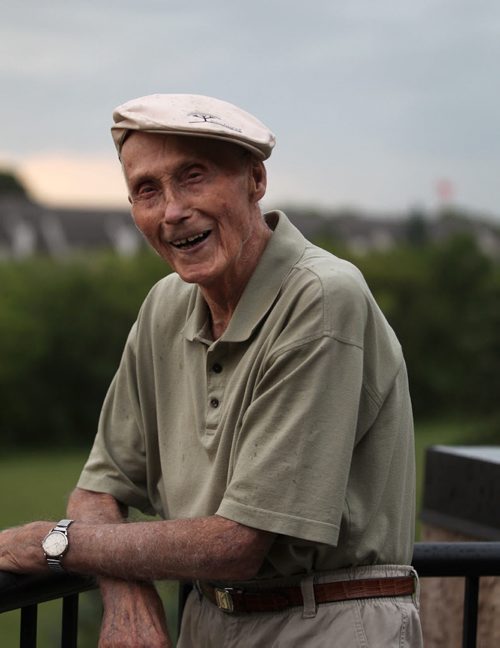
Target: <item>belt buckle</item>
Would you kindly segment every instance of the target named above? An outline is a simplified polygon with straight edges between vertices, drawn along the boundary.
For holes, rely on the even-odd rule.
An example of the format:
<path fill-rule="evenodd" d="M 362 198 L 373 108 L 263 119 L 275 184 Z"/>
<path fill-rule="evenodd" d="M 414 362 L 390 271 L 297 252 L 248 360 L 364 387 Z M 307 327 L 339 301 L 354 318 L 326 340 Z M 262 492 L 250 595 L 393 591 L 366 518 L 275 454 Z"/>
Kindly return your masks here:
<path fill-rule="evenodd" d="M 225 587 L 227 588 L 215 588 L 215 595 L 217 607 L 223 611 L 227 613 L 232 613 L 234 610 L 234 606 L 233 599 L 231 593 L 235 588 Z"/>

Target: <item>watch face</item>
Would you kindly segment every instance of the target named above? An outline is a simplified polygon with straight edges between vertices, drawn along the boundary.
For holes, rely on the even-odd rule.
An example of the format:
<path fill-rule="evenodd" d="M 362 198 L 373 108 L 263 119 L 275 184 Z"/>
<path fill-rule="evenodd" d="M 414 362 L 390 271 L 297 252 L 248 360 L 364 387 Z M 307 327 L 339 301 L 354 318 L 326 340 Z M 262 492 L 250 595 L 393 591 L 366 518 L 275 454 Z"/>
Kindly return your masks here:
<path fill-rule="evenodd" d="M 64 553 L 68 545 L 68 540 L 65 534 L 57 531 L 52 531 L 44 540 L 42 544 L 43 549 L 47 556 L 52 557 L 57 557 Z"/>

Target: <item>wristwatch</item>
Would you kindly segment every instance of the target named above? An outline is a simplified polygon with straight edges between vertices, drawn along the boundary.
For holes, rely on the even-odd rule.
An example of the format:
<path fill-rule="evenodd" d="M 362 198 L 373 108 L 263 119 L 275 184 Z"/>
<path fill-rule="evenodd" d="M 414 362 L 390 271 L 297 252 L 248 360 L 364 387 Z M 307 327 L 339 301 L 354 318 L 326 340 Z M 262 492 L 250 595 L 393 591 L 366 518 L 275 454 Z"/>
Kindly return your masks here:
<path fill-rule="evenodd" d="M 68 519 L 61 519 L 58 523 L 47 535 L 42 542 L 42 547 L 49 567 L 53 572 L 61 573 L 65 571 L 61 563 L 62 559 L 69 547 L 68 528 L 74 520 Z"/>

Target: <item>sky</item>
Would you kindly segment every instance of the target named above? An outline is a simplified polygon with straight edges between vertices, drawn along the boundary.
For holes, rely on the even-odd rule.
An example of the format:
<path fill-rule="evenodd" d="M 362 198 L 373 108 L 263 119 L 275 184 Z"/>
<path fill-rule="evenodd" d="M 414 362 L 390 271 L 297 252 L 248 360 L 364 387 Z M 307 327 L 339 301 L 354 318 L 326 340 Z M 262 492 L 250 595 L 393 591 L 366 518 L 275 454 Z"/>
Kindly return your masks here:
<path fill-rule="evenodd" d="M 70 0 L 3 0 L 0 15 L 0 164 L 18 172 L 36 198 L 47 204 L 127 207 L 126 191 L 109 132 L 112 108 L 132 98 L 158 92 L 182 92 L 211 95 L 236 104 L 257 116 L 276 134 L 277 145 L 267 165 L 269 180 L 265 206 L 307 205 L 319 208 L 353 208 L 375 213 L 401 213 L 418 207 L 430 211 L 447 202 L 500 220 L 500 6 L 498 0 L 332 0 L 255 0 L 243 3 L 236 0 Z"/>

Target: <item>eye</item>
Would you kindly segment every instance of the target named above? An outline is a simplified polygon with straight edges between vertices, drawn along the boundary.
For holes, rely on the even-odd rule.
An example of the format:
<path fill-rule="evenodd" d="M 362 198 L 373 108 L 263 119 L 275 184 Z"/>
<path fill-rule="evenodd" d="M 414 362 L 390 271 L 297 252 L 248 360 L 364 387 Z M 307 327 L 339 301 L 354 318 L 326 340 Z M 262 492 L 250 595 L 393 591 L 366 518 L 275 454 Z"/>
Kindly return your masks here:
<path fill-rule="evenodd" d="M 152 182 L 146 182 L 141 184 L 135 188 L 132 194 L 132 202 L 147 200 L 156 196 L 157 194 L 157 187 Z"/>
<path fill-rule="evenodd" d="M 204 177 L 204 171 L 200 166 L 196 165 L 197 166 L 191 166 L 184 170 L 183 177 L 182 179 L 184 183 L 195 183 L 201 181 Z"/>
<path fill-rule="evenodd" d="M 138 191 L 138 195 L 148 195 L 153 193 L 156 191 L 156 187 L 150 183 L 141 185 Z"/>

